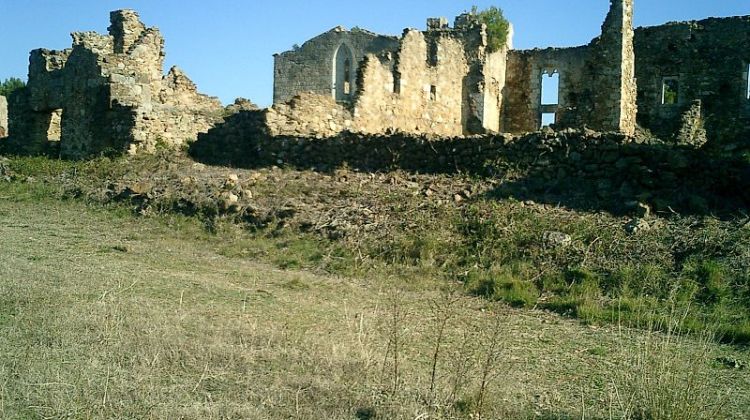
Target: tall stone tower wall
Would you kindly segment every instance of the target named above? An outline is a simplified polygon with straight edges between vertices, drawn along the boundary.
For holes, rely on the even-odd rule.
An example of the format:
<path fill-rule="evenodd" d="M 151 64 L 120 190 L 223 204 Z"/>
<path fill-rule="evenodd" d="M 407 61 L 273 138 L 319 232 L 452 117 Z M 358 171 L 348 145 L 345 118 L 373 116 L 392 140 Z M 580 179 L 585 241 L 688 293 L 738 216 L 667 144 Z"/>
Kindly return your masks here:
<path fill-rule="evenodd" d="M 633 0 L 611 0 L 610 10 L 602 28 L 602 35 L 592 43 L 592 56 L 589 66 L 592 78 L 593 109 L 586 119 L 593 128 L 605 131 L 617 131 L 627 134 L 634 134 L 637 108 L 636 103 L 635 61 L 633 19 Z"/>

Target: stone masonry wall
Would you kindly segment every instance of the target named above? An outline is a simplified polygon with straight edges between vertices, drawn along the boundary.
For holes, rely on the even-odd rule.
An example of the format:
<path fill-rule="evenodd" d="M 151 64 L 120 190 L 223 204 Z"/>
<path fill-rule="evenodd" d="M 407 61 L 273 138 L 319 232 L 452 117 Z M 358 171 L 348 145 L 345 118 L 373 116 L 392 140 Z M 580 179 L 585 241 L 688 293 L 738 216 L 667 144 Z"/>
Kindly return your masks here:
<path fill-rule="evenodd" d="M 449 136 L 500 130 L 500 112 L 505 79 L 506 48 L 494 53 L 487 53 L 487 37 L 485 27 L 468 14 L 458 17 L 453 29 L 440 19 L 429 19 L 427 32 L 408 28 L 397 43 L 397 48 L 388 48 L 375 53 L 367 53 L 357 65 L 356 90 L 349 101 L 339 101 L 342 105 L 337 105 L 331 93 L 322 88 L 324 79 L 332 77 L 330 68 L 327 76 L 315 82 L 318 87 L 306 92 L 297 91 L 290 104 L 276 103 L 267 114 L 270 132 L 292 134 L 288 129 L 297 130 L 296 135 L 326 136 L 343 131 L 368 133 L 405 132 Z M 282 88 L 293 92 L 308 81 L 320 77 L 320 71 L 310 71 L 310 75 L 303 77 L 290 70 L 280 68 L 278 63 L 287 63 L 289 57 L 305 56 L 309 65 L 327 66 L 328 61 L 324 55 L 341 47 L 341 38 L 351 37 L 352 33 L 333 30 L 307 43 L 301 49 L 277 57 L 276 85 L 292 83 Z"/>
<path fill-rule="evenodd" d="M 192 156 L 202 162 L 252 168 L 275 165 L 287 165 L 299 168 L 331 171 L 343 166 L 362 171 L 383 171 L 399 169 L 423 173 L 470 173 L 485 176 L 499 177 L 512 169 L 515 179 L 513 184 L 501 186 L 509 195 L 546 200 L 558 206 L 560 197 L 544 198 L 558 190 L 568 198 L 577 196 L 581 199 L 576 205 L 591 206 L 600 200 L 608 205 L 620 206 L 633 201 L 649 203 L 658 210 L 669 212 L 673 210 L 705 211 L 707 206 L 727 207 L 750 204 L 750 167 L 746 161 L 735 157 L 707 156 L 704 150 L 688 146 L 637 143 L 634 138 L 620 134 L 575 130 L 547 131 L 514 136 L 509 134 L 438 138 L 397 133 L 392 135 L 369 135 L 345 132 L 333 137 L 319 138 L 268 135 L 262 110 L 235 114 L 206 134 L 201 134 L 189 151 Z"/>
<path fill-rule="evenodd" d="M 632 27 L 633 5 L 632 0 L 612 0 L 611 7 L 602 27 L 602 34 L 588 45 L 574 48 L 550 48 L 510 52 L 508 57 L 503 130 L 510 132 L 530 132 L 540 129 L 542 113 L 556 113 L 555 122 L 558 127 L 588 127 L 603 131 L 617 131 L 632 135 L 635 131 L 636 103 L 634 69 L 633 32 Z M 556 107 L 542 104 L 542 78 L 554 73 L 559 73 L 559 102 Z"/>
<path fill-rule="evenodd" d="M 636 102 L 635 57 L 633 38 L 633 0 L 611 0 L 611 6 L 602 28 L 602 35 L 590 44 L 592 53 L 591 60 L 586 66 L 591 78 L 590 90 L 592 99 L 592 107 L 583 112 L 581 118 L 589 127 L 604 131 L 617 131 L 632 135 L 635 131 L 637 106 Z"/>
<path fill-rule="evenodd" d="M 350 88 L 352 92 L 356 91 L 356 76 L 358 65 L 366 54 L 377 54 L 388 51 L 395 51 L 398 47 L 398 38 L 378 35 L 356 28 L 350 31 L 337 27 L 306 42 L 297 49 L 274 55 L 274 104 L 283 103 L 290 100 L 296 95 L 303 92 L 312 92 L 321 95 L 333 96 L 334 71 L 336 55 L 340 48 L 348 49 L 352 54 L 350 74 L 352 86 Z"/>
<path fill-rule="evenodd" d="M 7 100 L 5 96 L 0 95 L 0 138 L 5 138 L 8 134 L 8 104 Z"/>
<path fill-rule="evenodd" d="M 107 151 L 122 152 L 153 151 L 158 144 L 177 147 L 196 137 L 197 133 L 206 131 L 221 118 L 222 106 L 218 100 L 197 93 L 195 86 L 179 69 L 174 68 L 163 77 L 164 41 L 158 29 L 145 27 L 133 10 L 119 10 L 111 13 L 109 36 L 90 32 L 72 33 L 73 47 L 63 51 L 37 50 L 31 51 L 28 87 L 11 100 L 11 147 L 21 152 L 32 153 L 43 153 L 49 142 L 59 139 L 61 156 L 77 158 Z M 55 133 L 55 124 L 59 121 L 59 134 Z"/>
<path fill-rule="evenodd" d="M 509 52 L 508 58 L 505 97 L 505 106 L 503 114 L 504 131 L 516 133 L 537 131 L 541 126 L 541 116 L 543 112 L 556 112 L 556 124 L 563 126 L 576 126 L 580 120 L 578 113 L 581 108 L 585 107 L 590 98 L 582 94 L 589 82 L 584 70 L 585 64 L 589 57 L 589 47 L 578 47 L 574 48 L 551 48 L 520 51 L 514 50 Z M 556 109 L 543 109 L 542 104 L 542 78 L 554 73 L 559 74 L 559 103 Z"/>
<path fill-rule="evenodd" d="M 747 76 L 750 59 L 750 16 L 724 18 L 712 18 L 699 21 L 676 23 L 653 27 L 639 28 L 635 31 L 636 63 L 636 74 L 638 81 L 638 123 L 658 135 L 669 139 L 680 133 L 681 117 L 693 104 L 693 100 L 701 100 L 708 139 L 719 139 L 728 142 L 750 138 L 750 100 L 747 93 L 748 83 Z M 664 78 L 675 78 L 679 84 L 676 104 L 662 104 Z"/>
<path fill-rule="evenodd" d="M 380 133 L 385 128 L 408 132 L 430 133 L 450 136 L 463 134 L 464 79 L 469 71 L 469 65 L 465 51 L 465 44 L 455 37 L 436 32 L 427 36 L 419 30 L 407 30 L 402 38 L 397 60 L 393 68 L 389 62 L 384 63 L 370 55 L 362 69 L 362 85 L 357 99 L 355 116 L 357 130 L 366 133 Z M 437 51 L 437 59 L 430 63 L 427 58 L 430 50 Z M 427 45 L 434 42 L 434 46 Z"/>
<path fill-rule="evenodd" d="M 286 103 L 276 104 L 263 112 L 265 125 L 269 134 L 276 136 L 293 136 L 324 137 L 333 136 L 345 130 L 352 130 L 353 115 L 350 110 L 339 104 L 330 96 L 311 93 L 303 93 L 296 96 Z"/>

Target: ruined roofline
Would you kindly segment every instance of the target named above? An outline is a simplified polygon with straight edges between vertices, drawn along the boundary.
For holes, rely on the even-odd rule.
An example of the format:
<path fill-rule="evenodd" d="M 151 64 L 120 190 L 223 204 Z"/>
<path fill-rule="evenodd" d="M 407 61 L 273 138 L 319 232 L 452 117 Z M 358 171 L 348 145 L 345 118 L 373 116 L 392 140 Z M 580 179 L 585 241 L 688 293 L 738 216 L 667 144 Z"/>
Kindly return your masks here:
<path fill-rule="evenodd" d="M 750 15 L 735 15 L 737 16 L 715 17 L 709 17 L 698 20 L 676 21 L 671 21 L 658 25 L 640 26 L 635 28 L 635 30 L 646 30 L 682 26 L 706 25 L 732 22 L 745 23 L 750 24 Z"/>
<path fill-rule="evenodd" d="M 426 29 L 421 29 L 413 27 L 404 28 L 401 35 L 389 35 L 381 34 L 356 26 L 351 29 L 347 29 L 343 26 L 339 25 L 314 37 L 309 39 L 299 46 L 301 50 L 308 44 L 317 40 L 321 37 L 334 33 L 340 33 L 342 32 L 368 35 L 377 38 L 387 39 L 395 41 L 401 41 L 406 32 L 417 31 L 425 33 L 430 32 L 440 32 L 449 33 L 464 32 L 483 25 L 474 16 L 469 13 L 463 13 L 455 17 L 454 24 L 452 27 L 447 25 L 448 20 L 445 18 L 429 18 Z M 432 19 L 446 23 L 438 29 L 431 27 L 430 22 Z M 282 52 L 273 54 L 274 57 L 295 53 L 298 49 L 291 49 Z"/>
<path fill-rule="evenodd" d="M 396 41 L 401 40 L 399 36 L 379 34 L 359 27 L 355 27 L 349 30 L 342 26 L 337 26 L 332 28 L 309 39 L 299 46 L 299 48 L 286 50 L 285 51 L 273 54 L 274 57 L 293 54 L 318 40 L 319 38 L 324 37 L 333 33 L 340 33 L 361 34 L 373 37 L 373 38 L 386 39 Z"/>

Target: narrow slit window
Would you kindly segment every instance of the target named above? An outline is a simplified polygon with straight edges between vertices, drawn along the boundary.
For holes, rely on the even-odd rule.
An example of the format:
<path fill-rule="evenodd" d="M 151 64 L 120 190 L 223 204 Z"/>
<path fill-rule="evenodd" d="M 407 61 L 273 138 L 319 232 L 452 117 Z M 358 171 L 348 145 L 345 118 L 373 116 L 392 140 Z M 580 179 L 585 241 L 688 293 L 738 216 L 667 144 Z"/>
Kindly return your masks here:
<path fill-rule="evenodd" d="M 437 88 L 435 85 L 431 85 L 430 88 L 430 100 L 432 101 L 436 101 L 437 99 Z"/>
<path fill-rule="evenodd" d="M 746 78 L 745 76 L 746 84 L 746 91 L 745 98 L 750 101 L 750 64 L 749 62 L 746 66 Z"/>
<path fill-rule="evenodd" d="M 664 77 L 662 84 L 662 105 L 674 105 L 678 103 L 679 97 L 679 81 L 677 77 Z"/>
<path fill-rule="evenodd" d="M 351 61 L 347 58 L 344 63 L 344 94 L 347 95 L 351 94 Z"/>

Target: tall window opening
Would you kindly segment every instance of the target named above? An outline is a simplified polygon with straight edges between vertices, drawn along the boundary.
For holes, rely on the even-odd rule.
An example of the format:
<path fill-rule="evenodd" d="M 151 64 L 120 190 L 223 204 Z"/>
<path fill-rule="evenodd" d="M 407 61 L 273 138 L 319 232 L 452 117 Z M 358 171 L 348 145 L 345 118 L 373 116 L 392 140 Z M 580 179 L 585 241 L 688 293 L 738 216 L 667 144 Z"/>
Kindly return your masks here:
<path fill-rule="evenodd" d="M 354 87 L 354 74 L 355 72 L 353 67 L 354 59 L 352 51 L 347 45 L 342 44 L 336 51 L 333 58 L 333 66 L 332 95 L 336 101 L 343 102 L 350 101 Z"/>
<path fill-rule="evenodd" d="M 351 93 L 351 61 L 347 58 L 344 63 L 344 94 L 346 95 L 350 95 Z"/>
<path fill-rule="evenodd" d="M 556 69 L 551 72 L 547 72 L 542 75 L 542 105 L 559 105 L 559 86 L 560 76 Z"/>
<path fill-rule="evenodd" d="M 436 101 L 437 99 L 437 86 L 433 85 L 431 85 L 430 88 L 430 100 L 432 101 Z"/>
<path fill-rule="evenodd" d="M 549 126 L 555 123 L 557 119 L 557 113 L 559 105 L 560 75 L 557 70 L 545 70 L 541 76 L 542 80 L 541 81 L 541 127 Z"/>
<path fill-rule="evenodd" d="M 665 77 L 662 81 L 662 105 L 673 105 L 678 104 L 679 96 L 679 79 L 676 77 Z"/>
<path fill-rule="evenodd" d="M 63 109 L 56 109 L 51 112 L 49 119 L 49 124 L 47 130 L 47 140 L 50 141 L 56 142 L 61 140 L 62 128 L 62 119 Z"/>
<path fill-rule="evenodd" d="M 746 70 L 745 76 L 746 86 L 745 98 L 749 100 L 750 100 L 750 64 L 749 62 L 746 66 L 745 70 Z"/>

